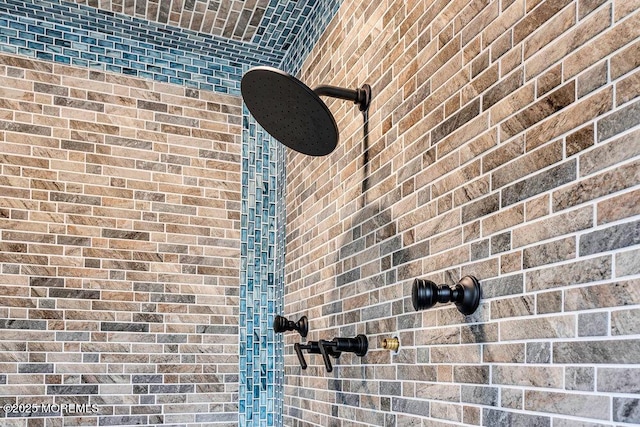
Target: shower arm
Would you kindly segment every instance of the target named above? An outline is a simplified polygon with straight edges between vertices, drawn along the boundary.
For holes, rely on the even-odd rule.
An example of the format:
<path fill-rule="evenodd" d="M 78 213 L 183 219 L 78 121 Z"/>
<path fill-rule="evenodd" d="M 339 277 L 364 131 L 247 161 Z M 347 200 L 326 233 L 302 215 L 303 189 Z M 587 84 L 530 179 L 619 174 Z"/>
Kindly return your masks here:
<path fill-rule="evenodd" d="M 367 83 L 360 88 L 355 90 L 338 87 L 327 85 L 320 85 L 312 90 L 319 96 L 327 96 L 352 101 L 359 106 L 360 111 L 367 111 L 371 100 L 371 88 Z"/>

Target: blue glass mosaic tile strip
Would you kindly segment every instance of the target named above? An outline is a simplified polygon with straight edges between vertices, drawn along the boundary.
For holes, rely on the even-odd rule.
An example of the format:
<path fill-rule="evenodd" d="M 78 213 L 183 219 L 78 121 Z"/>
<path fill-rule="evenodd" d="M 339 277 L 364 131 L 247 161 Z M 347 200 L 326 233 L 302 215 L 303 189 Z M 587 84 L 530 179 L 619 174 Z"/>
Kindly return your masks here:
<path fill-rule="evenodd" d="M 279 66 L 282 69 L 294 75 L 298 74 L 302 67 L 304 61 L 311 51 L 337 12 L 342 3 L 342 0 L 316 0 L 308 2 L 310 9 L 304 21 L 299 24 L 303 26 L 304 30 L 299 32 L 291 44 L 286 50 L 285 56 Z"/>
<path fill-rule="evenodd" d="M 261 23 L 254 36 L 252 42 L 257 45 L 262 47 L 276 49 L 282 52 L 286 52 L 304 27 L 310 15 L 315 6 L 320 2 L 317 0 L 307 0 L 303 1 L 295 0 L 271 0 L 263 16 Z"/>
<path fill-rule="evenodd" d="M 271 326 L 275 315 L 283 313 L 284 302 L 285 240 L 286 214 L 285 209 L 286 149 L 263 130 L 248 113 L 246 106 L 243 111 L 241 246 L 241 305 L 240 309 L 241 353 L 240 357 L 239 414 L 240 426 L 283 426 L 284 386 L 284 345 L 280 334 L 274 335 Z M 253 41 L 257 44 L 281 45 L 290 51 L 280 64 L 280 68 L 294 75 L 298 73 L 305 59 L 338 9 L 342 0 L 311 0 L 304 2 L 280 1 L 272 0 Z M 265 356 L 268 360 L 265 383 L 262 370 L 255 370 L 255 366 L 262 363 Z M 252 340 L 267 341 L 267 356 L 260 352 L 264 347 L 256 348 Z M 267 230 L 258 230 L 265 222 L 257 213 L 262 210 L 269 222 Z M 257 330 L 256 325 L 266 317 L 268 330 Z M 277 21 L 287 14 L 294 19 L 286 19 L 290 26 L 279 25 Z M 268 265 L 267 271 L 273 272 L 273 282 L 269 275 L 259 274 L 263 265 Z M 269 233 L 268 241 L 258 245 L 260 232 L 263 237 L 265 232 Z M 263 210 L 269 202 L 269 215 Z M 262 298 L 266 287 L 267 299 Z M 261 313 L 251 321 L 256 312 Z M 263 311 L 265 301 L 268 308 Z M 270 245 L 265 253 L 266 244 Z"/>
<path fill-rule="evenodd" d="M 187 86 L 194 88 L 238 95 L 243 65 L 277 65 L 283 56 L 281 51 L 171 27 L 74 3 L 68 3 L 57 0 L 3 0 L 0 4 L 0 44 L 3 52 L 17 54 L 39 59 L 98 69 Z"/>
<path fill-rule="evenodd" d="M 244 106 L 243 111 L 241 232 L 240 315 L 239 323 L 240 341 L 239 426 L 281 426 L 283 414 L 284 380 L 284 348 L 282 334 L 274 334 L 272 326 L 274 317 L 282 312 L 284 297 L 284 147 L 269 136 L 255 121 Z"/>
<path fill-rule="evenodd" d="M 294 75 L 300 72 L 303 63 L 324 32 L 342 4 L 342 0 L 319 0 L 311 10 L 304 24 L 304 30 L 299 33 L 294 42 L 287 50 L 285 56 L 280 64 L 280 68 Z"/>

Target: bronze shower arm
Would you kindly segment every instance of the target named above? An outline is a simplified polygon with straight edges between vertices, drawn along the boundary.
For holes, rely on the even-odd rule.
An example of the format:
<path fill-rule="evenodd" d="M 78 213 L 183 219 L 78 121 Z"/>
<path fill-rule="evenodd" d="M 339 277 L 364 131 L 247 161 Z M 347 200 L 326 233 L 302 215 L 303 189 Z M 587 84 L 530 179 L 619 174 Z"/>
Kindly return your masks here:
<path fill-rule="evenodd" d="M 371 89 L 369 85 L 365 84 L 360 88 L 355 90 L 333 86 L 327 85 L 320 85 L 312 90 L 319 96 L 327 96 L 352 101 L 359 106 L 360 111 L 364 111 L 368 109 L 371 99 Z"/>

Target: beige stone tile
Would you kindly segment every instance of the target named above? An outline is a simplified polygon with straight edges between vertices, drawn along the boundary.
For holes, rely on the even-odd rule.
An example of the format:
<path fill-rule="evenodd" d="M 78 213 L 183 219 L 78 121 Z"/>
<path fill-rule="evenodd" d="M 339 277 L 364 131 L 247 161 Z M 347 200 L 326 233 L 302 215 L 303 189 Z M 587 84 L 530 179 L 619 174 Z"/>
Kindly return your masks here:
<path fill-rule="evenodd" d="M 564 0 L 556 1 L 551 1 L 547 0 L 537 9 L 514 27 L 514 43 L 519 43 L 524 40 L 524 58 L 527 59 L 542 49 L 576 24 L 576 18 L 575 3 Z"/>
<path fill-rule="evenodd" d="M 549 43 L 536 52 L 531 51 L 531 55 L 527 55 L 528 60 L 525 63 L 527 72 L 525 77 L 527 81 L 532 78 L 537 76 L 554 64 L 570 53 L 586 43 L 586 42 L 602 33 L 605 29 L 610 27 L 611 23 L 611 10 L 607 7 L 597 12 L 583 21 L 570 31 L 553 40 L 553 43 Z"/>
<path fill-rule="evenodd" d="M 526 134 L 526 149 L 529 151 L 564 133 L 576 128 L 612 109 L 613 105 L 613 91 L 609 88 L 605 88 L 569 106 L 557 114 L 527 129 Z"/>

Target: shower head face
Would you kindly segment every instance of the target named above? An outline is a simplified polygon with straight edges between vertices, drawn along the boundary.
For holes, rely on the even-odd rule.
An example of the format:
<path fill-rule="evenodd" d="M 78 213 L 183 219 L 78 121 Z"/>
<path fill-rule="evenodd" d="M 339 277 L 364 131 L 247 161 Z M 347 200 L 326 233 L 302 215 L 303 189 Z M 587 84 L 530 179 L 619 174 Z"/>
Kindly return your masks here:
<path fill-rule="evenodd" d="M 322 156 L 331 153 L 337 145 L 339 134 L 337 126 L 332 114 L 326 105 L 314 91 L 294 77 L 280 70 L 270 67 L 254 67 L 244 74 L 241 83 L 241 91 L 243 99 L 249 110 L 258 123 L 273 137 L 288 147 L 303 154 L 314 156 Z"/>

